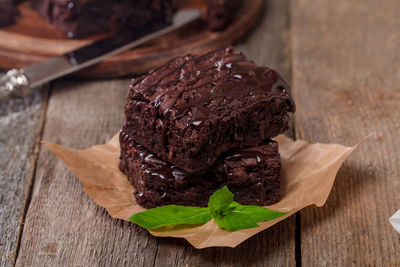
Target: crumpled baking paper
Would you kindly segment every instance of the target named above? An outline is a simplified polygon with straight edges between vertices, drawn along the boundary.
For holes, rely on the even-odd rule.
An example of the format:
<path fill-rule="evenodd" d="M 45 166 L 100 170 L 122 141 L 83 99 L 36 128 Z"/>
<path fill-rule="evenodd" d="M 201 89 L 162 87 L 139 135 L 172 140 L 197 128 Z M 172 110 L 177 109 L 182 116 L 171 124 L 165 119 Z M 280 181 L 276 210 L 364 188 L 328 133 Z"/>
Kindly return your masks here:
<path fill-rule="evenodd" d="M 389 220 L 391 224 L 396 231 L 400 233 L 400 210 L 398 210 Z"/>
<path fill-rule="evenodd" d="M 217 247 L 235 247 L 257 233 L 266 229 L 306 207 L 312 205 L 320 207 L 324 205 L 332 188 L 337 172 L 348 155 L 359 145 L 348 147 L 336 144 L 323 144 L 319 143 L 311 144 L 301 140 L 294 141 L 284 136 L 280 136 L 275 139 L 278 143 L 282 161 L 282 196 L 281 201 L 267 208 L 289 213 L 274 220 L 259 223 L 259 227 L 231 232 L 219 228 L 212 220 L 200 226 L 184 226 L 148 231 L 155 236 L 184 238 L 196 248 Z M 120 150 L 117 133 L 107 144 L 97 145 L 85 150 L 74 150 L 54 143 L 42 142 L 66 164 L 83 184 L 84 191 L 99 205 L 105 208 L 112 217 L 127 220 L 132 215 L 145 209 L 138 205 L 135 200 L 133 187 L 119 170 L 118 165 Z"/>

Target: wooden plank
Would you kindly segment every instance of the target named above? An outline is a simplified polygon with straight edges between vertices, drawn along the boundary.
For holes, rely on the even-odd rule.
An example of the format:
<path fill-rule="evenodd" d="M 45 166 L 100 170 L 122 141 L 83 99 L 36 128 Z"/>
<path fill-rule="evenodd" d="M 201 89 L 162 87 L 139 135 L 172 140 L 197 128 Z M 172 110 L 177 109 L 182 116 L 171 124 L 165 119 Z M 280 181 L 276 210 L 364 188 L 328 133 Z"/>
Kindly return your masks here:
<path fill-rule="evenodd" d="M 120 266 L 128 263 L 133 266 L 152 265 L 157 241 L 143 230 L 131 223 L 125 222 L 111 218 L 104 209 L 98 206 L 84 194 L 80 183 L 61 161 L 52 154 L 49 150 L 42 148 L 40 152 L 31 203 L 27 214 L 16 266 Z M 123 122 L 123 108 L 129 80 L 124 80 L 89 82 L 71 81 L 56 82 L 48 107 L 43 139 L 76 148 L 85 148 L 96 144 L 105 142 L 117 133 Z"/>
<path fill-rule="evenodd" d="M 182 240 L 166 239 L 160 239 L 155 261 L 155 266 L 205 266 L 216 265 L 220 266 L 231 265 L 250 266 L 254 265 L 269 266 L 295 266 L 295 217 L 293 216 L 267 230 L 260 233 L 246 241 L 238 247 L 234 249 L 228 248 L 212 248 L 197 250 L 192 247 Z M 243 40 L 236 46 L 258 64 L 274 68 L 284 76 L 286 80 L 290 81 L 290 63 L 288 59 L 289 52 L 288 19 L 287 14 L 289 5 L 287 1 L 266 1 L 263 11 L 264 15 L 258 26 Z"/>
<path fill-rule="evenodd" d="M 400 265 L 400 236 L 390 225 L 388 219 L 400 206 L 400 140 L 398 136 L 400 128 L 400 34 L 400 2 L 396 0 L 373 1 L 323 0 L 318 1 L 302 0 L 292 2 L 293 58 L 293 80 L 295 100 L 298 107 L 296 114 L 296 136 L 311 141 L 334 142 L 352 145 L 370 133 L 376 132 L 376 136 L 361 146 L 346 162 L 340 171 L 331 194 L 325 207 L 305 210 L 301 214 L 301 242 L 302 262 L 303 266 L 394 266 Z"/>
<path fill-rule="evenodd" d="M 0 127 L 1 131 L 0 140 L 0 233 L 0 266 L 13 266 L 16 252 L 18 246 L 19 236 L 25 208 L 31 188 L 31 182 L 34 164 L 37 157 L 37 149 L 38 139 L 42 125 L 41 120 L 47 98 L 46 93 L 35 92 L 33 95 L 23 98 L 0 101 Z"/>

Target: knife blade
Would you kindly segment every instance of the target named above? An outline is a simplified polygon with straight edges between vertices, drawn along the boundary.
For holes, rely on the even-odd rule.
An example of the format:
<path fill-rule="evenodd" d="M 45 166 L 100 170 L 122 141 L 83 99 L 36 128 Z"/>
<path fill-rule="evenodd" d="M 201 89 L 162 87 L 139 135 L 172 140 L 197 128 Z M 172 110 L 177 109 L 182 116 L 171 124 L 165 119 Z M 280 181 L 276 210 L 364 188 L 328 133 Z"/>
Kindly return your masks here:
<path fill-rule="evenodd" d="M 201 11 L 197 9 L 189 9 L 176 12 L 173 17 L 170 25 L 159 26 L 148 29 L 144 28 L 132 34 L 130 30 L 124 30 L 109 37 L 104 38 L 65 54 L 51 58 L 43 62 L 32 65 L 22 69 L 13 69 L 7 72 L 5 76 L 0 81 L 0 99 L 12 96 L 23 96 L 29 94 L 33 88 L 37 87 L 55 79 L 62 77 L 97 63 L 107 58 L 138 46 L 146 42 L 173 31 L 201 17 Z"/>

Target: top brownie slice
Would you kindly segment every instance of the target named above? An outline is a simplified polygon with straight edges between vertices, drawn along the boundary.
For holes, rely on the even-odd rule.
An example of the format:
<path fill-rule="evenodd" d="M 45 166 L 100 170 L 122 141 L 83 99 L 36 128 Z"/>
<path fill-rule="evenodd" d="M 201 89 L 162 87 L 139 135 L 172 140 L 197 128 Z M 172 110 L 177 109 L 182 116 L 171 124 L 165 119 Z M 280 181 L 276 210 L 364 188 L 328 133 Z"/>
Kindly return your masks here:
<path fill-rule="evenodd" d="M 136 141 L 161 158 L 189 172 L 197 172 L 211 167 L 220 154 L 234 147 L 251 146 L 257 145 L 264 140 L 274 137 L 288 129 L 289 112 L 295 112 L 295 105 L 290 95 L 290 89 L 286 82 L 274 70 L 264 67 L 259 67 L 252 62 L 247 60 L 243 54 L 234 51 L 233 47 L 227 47 L 201 56 L 191 55 L 175 58 L 163 66 L 152 71 L 140 78 L 132 80 L 125 107 L 126 123 L 124 128 Z"/>

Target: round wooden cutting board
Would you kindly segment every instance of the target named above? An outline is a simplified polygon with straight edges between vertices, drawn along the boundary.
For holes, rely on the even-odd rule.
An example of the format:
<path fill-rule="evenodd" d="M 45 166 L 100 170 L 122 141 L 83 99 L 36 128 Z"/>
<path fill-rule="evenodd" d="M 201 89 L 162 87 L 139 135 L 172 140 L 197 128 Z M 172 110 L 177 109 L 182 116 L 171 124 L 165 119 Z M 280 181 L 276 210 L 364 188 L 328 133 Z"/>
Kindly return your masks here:
<path fill-rule="evenodd" d="M 228 45 L 235 41 L 251 29 L 261 13 L 263 0 L 245 0 L 232 21 L 224 31 L 212 32 L 207 27 L 206 21 L 202 20 L 182 29 L 159 38 L 142 46 L 109 58 L 104 61 L 75 74 L 74 76 L 99 78 L 104 77 L 116 77 L 143 73 L 164 63 L 175 56 L 191 53 L 202 53 Z M 105 37 L 107 33 L 80 40 L 73 40 L 66 37 L 53 26 L 48 23 L 29 7 L 29 3 L 24 3 L 19 6 L 21 14 L 16 24 L 0 30 L 0 68 L 5 70 L 13 68 L 20 68 L 43 61 L 51 57 L 60 55 L 92 42 L 97 39 Z M 181 0 L 180 9 L 191 8 L 200 8 L 205 14 L 205 8 L 201 0 Z"/>

